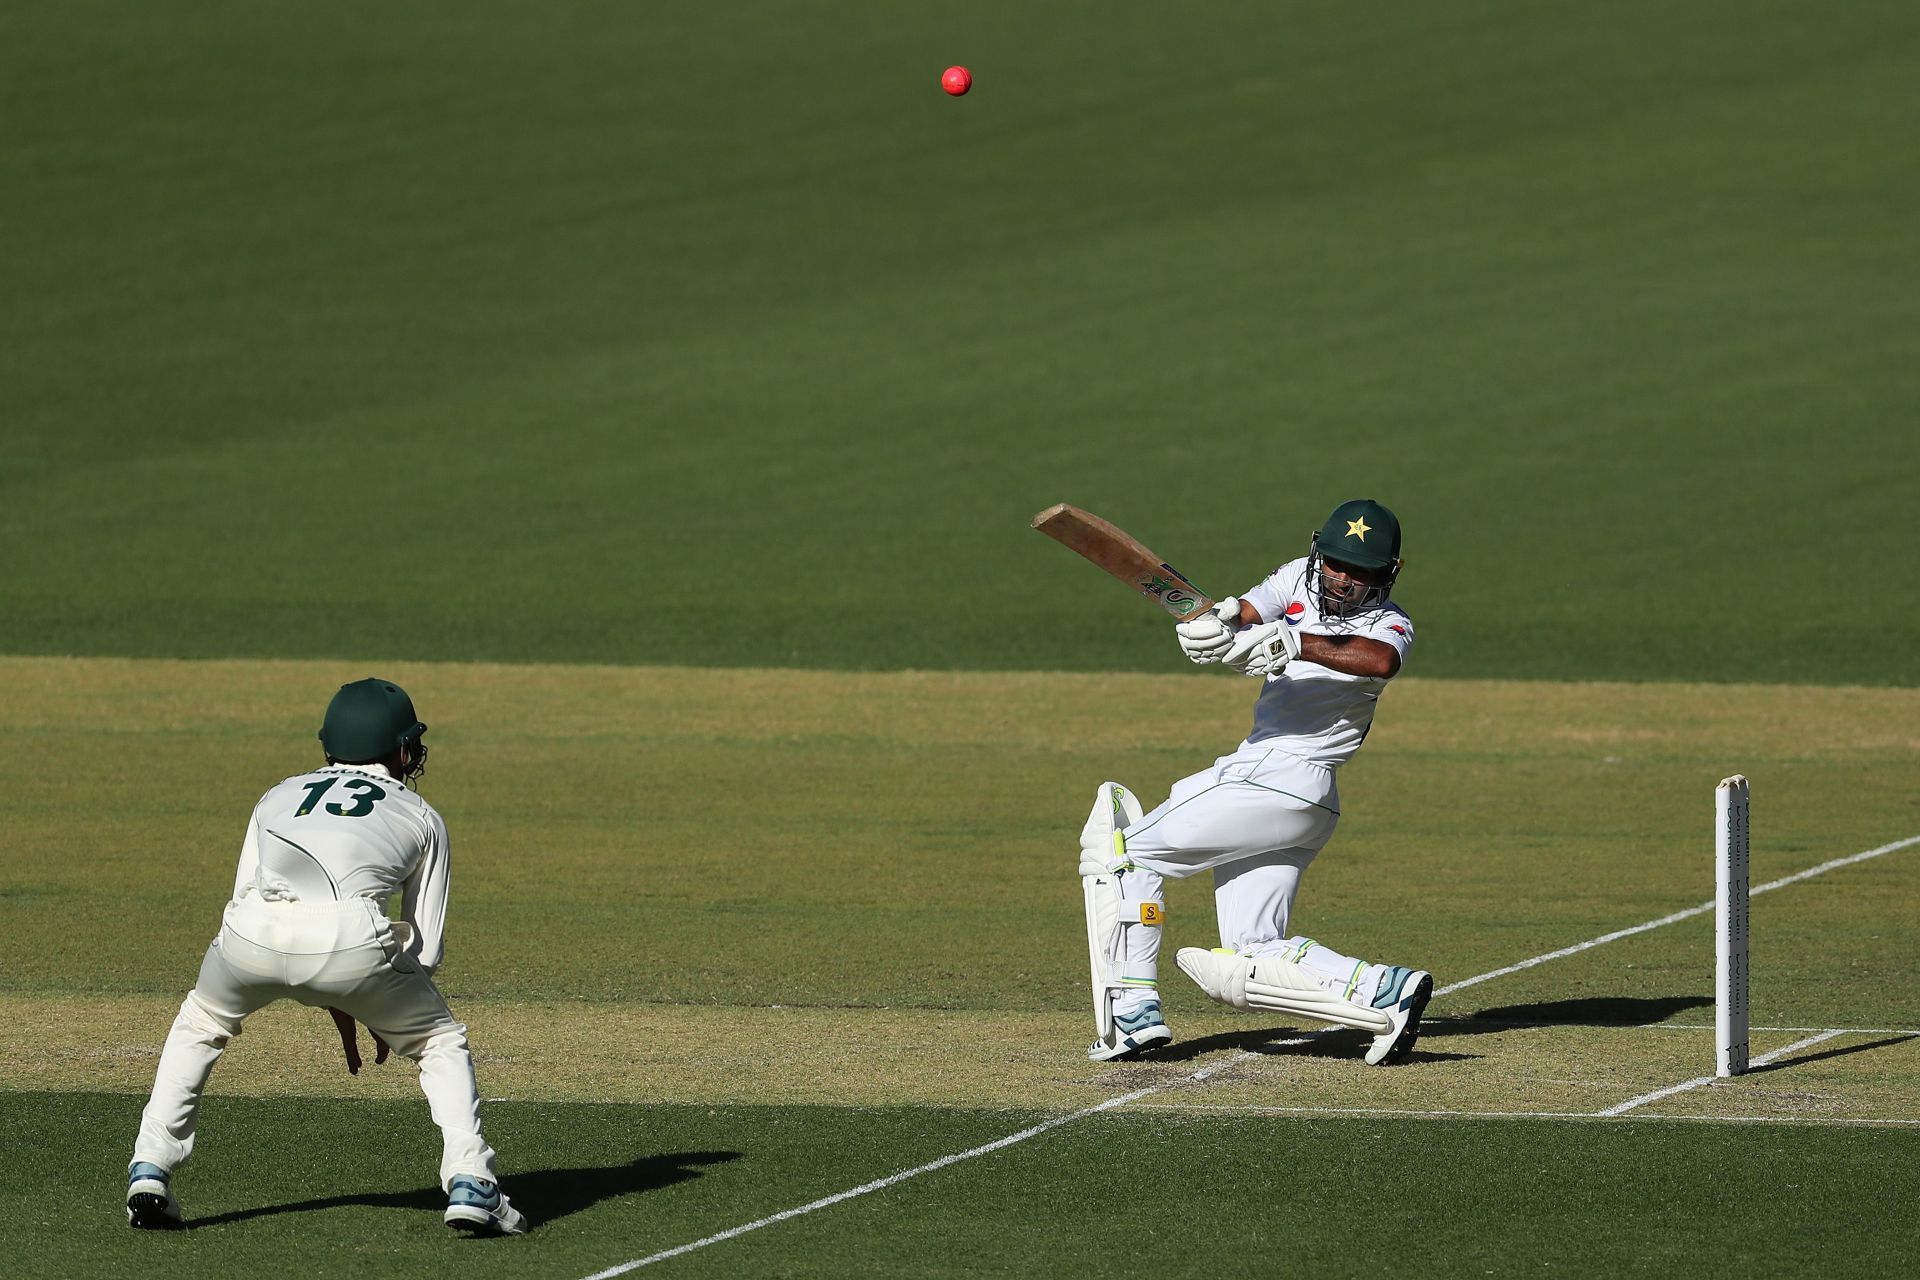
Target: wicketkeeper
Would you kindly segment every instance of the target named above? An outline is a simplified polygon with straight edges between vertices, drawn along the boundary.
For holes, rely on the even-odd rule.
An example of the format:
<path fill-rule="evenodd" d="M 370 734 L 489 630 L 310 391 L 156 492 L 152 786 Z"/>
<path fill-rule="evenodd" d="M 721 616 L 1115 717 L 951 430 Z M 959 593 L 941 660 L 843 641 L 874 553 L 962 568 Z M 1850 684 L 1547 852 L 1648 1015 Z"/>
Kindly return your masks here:
<path fill-rule="evenodd" d="M 217 935 L 165 1041 L 129 1169 L 128 1218 L 136 1228 L 169 1228 L 182 1223 L 170 1176 L 192 1153 L 201 1096 L 215 1063 L 248 1014 L 280 998 L 330 1008 L 342 1025 L 350 1071 L 359 1068 L 354 1021 L 372 1029 L 377 1043 L 417 1062 L 421 1087 L 444 1137 L 440 1182 L 448 1194 L 447 1225 L 478 1234 L 519 1234 L 528 1224 L 497 1186 L 493 1152 L 481 1134 L 478 1092 L 465 1032 L 430 979 L 441 958 L 449 876 L 447 830 L 438 812 L 406 784 L 423 773 L 427 751 L 412 701 L 392 682 L 370 678 L 343 686 L 331 700 L 319 733 L 327 767 L 281 781 L 259 800 L 244 838 L 233 893 Z M 389 921 L 386 905 L 398 893 L 401 919 Z"/>
<path fill-rule="evenodd" d="M 1314 536 L 1307 556 L 1287 563 L 1240 598 L 1228 598 L 1175 630 L 1181 647 L 1194 663 L 1219 663 L 1262 681 L 1249 736 L 1235 751 L 1175 785 L 1166 801 L 1147 814 L 1125 786 L 1103 783 L 1081 837 L 1081 862 L 1098 1037 L 1088 1052 L 1094 1060 L 1124 1059 L 1173 1040 L 1157 997 L 1158 957 L 1164 912 L 1163 880 L 1213 869 L 1220 948 L 1182 948 L 1177 963 L 1211 998 L 1234 1007 L 1311 1018 L 1372 1033 L 1368 1064 L 1403 1062 L 1410 1056 L 1434 982 L 1426 971 L 1359 960 L 1288 931 L 1291 906 L 1302 873 L 1332 836 L 1340 811 L 1334 772 L 1356 752 L 1370 728 L 1376 701 L 1413 647 L 1413 624 L 1389 596 L 1400 567 L 1401 531 L 1394 514 L 1373 500 L 1343 502 Z"/>

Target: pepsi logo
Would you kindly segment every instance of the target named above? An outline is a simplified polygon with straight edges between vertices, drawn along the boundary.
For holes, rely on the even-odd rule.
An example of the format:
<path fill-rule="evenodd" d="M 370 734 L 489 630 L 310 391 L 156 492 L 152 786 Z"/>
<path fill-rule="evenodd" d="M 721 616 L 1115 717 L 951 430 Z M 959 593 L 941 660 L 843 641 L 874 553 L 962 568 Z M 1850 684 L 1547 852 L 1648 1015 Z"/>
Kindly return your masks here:
<path fill-rule="evenodd" d="M 1298 626 L 1303 621 L 1306 607 L 1303 602 L 1297 600 L 1289 603 L 1284 612 L 1284 621 L 1290 626 Z"/>

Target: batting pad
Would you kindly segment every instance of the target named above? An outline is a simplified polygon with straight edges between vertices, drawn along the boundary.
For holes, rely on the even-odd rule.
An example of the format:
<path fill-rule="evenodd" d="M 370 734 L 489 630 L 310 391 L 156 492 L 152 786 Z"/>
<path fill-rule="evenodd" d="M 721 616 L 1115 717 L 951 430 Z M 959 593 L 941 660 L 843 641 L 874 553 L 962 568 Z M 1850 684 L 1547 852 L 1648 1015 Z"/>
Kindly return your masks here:
<path fill-rule="evenodd" d="M 1112 1034 L 1112 995 L 1120 989 L 1123 954 L 1122 901 L 1117 872 L 1082 876 L 1091 976 L 1091 988 L 1098 1036 L 1104 1040 Z"/>
<path fill-rule="evenodd" d="M 1391 1022 L 1384 1011 L 1346 1001 L 1325 990 L 1301 967 L 1277 955 L 1250 957 L 1231 952 L 1184 947 L 1175 958 L 1180 968 L 1212 999 L 1243 1011 L 1272 1011 L 1379 1034 L 1388 1030 Z"/>
<path fill-rule="evenodd" d="M 1080 835 L 1081 858 L 1080 867 L 1082 876 L 1123 869 L 1127 864 L 1124 835 L 1125 829 L 1141 820 L 1144 812 L 1136 797 L 1123 785 L 1108 780 L 1100 785 L 1088 818 Z"/>
<path fill-rule="evenodd" d="M 1091 989 L 1098 1037 L 1106 1040 L 1112 1033 L 1112 995 L 1122 988 L 1122 971 L 1125 960 L 1124 924 L 1131 905 L 1134 919 L 1152 923 L 1140 903 L 1128 904 L 1123 899 L 1119 873 L 1127 866 L 1123 830 L 1143 816 L 1143 810 L 1134 795 L 1120 783 L 1102 782 L 1081 835 L 1081 871 L 1089 951 Z"/>

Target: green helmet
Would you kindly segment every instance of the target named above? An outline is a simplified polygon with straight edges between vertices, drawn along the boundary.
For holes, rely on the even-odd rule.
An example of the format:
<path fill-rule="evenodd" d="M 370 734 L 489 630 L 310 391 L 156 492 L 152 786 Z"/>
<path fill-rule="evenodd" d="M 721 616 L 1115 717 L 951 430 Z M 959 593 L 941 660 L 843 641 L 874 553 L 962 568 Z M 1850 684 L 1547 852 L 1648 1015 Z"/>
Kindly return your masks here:
<path fill-rule="evenodd" d="M 1391 511 L 1373 499 L 1353 499 L 1339 505 L 1311 541 L 1307 577 L 1310 588 L 1315 591 L 1323 616 L 1336 618 L 1351 616 L 1385 604 L 1401 566 L 1401 527 Z M 1343 590 L 1329 584 L 1325 572 L 1327 562 L 1365 572 L 1365 581 L 1357 591 L 1350 586 Z"/>
<path fill-rule="evenodd" d="M 371 677 L 343 685 L 330 701 L 318 737 L 329 759 L 345 763 L 365 763 L 384 760 L 403 747 L 408 751 L 407 777 L 417 777 L 424 769 L 426 747 L 420 740 L 427 727 L 418 720 L 411 699 L 396 683 Z"/>
<path fill-rule="evenodd" d="M 1360 568 L 1391 569 L 1398 565 L 1401 545 L 1401 530 L 1398 520 L 1390 510 L 1372 499 L 1353 499 L 1338 506 L 1315 537 L 1314 548 L 1322 557 Z"/>

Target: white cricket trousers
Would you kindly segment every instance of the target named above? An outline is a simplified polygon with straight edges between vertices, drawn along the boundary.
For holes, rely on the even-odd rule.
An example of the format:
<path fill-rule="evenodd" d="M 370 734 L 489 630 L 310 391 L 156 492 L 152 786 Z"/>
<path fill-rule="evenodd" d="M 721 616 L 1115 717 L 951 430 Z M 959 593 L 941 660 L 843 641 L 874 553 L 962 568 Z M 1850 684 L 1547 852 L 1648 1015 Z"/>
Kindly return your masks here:
<path fill-rule="evenodd" d="M 1125 831 L 1125 854 L 1136 867 L 1168 878 L 1183 878 L 1211 868 L 1214 872 L 1216 911 L 1221 946 L 1237 949 L 1286 940 L 1291 906 L 1302 872 L 1333 835 L 1338 819 L 1338 800 L 1333 771 L 1262 744 L 1243 743 L 1235 752 L 1175 784 L 1167 800 Z"/>
<path fill-rule="evenodd" d="M 151 1097 L 144 1111 L 132 1160 L 171 1170 L 187 1160 L 193 1149 L 200 1101 L 213 1067 L 247 1015 L 281 998 L 341 1010 L 384 1039 L 393 1051 L 418 1063 L 420 1085 L 443 1136 L 442 1187 L 462 1173 L 494 1181 L 494 1153 L 482 1136 L 478 1113 L 479 1097 L 464 1025 L 457 1022 L 428 976 L 406 956 L 390 922 L 369 899 L 340 902 L 267 902 L 251 897 L 228 906 L 221 932 L 206 952 L 196 985 L 183 1002 L 162 1049 Z"/>

